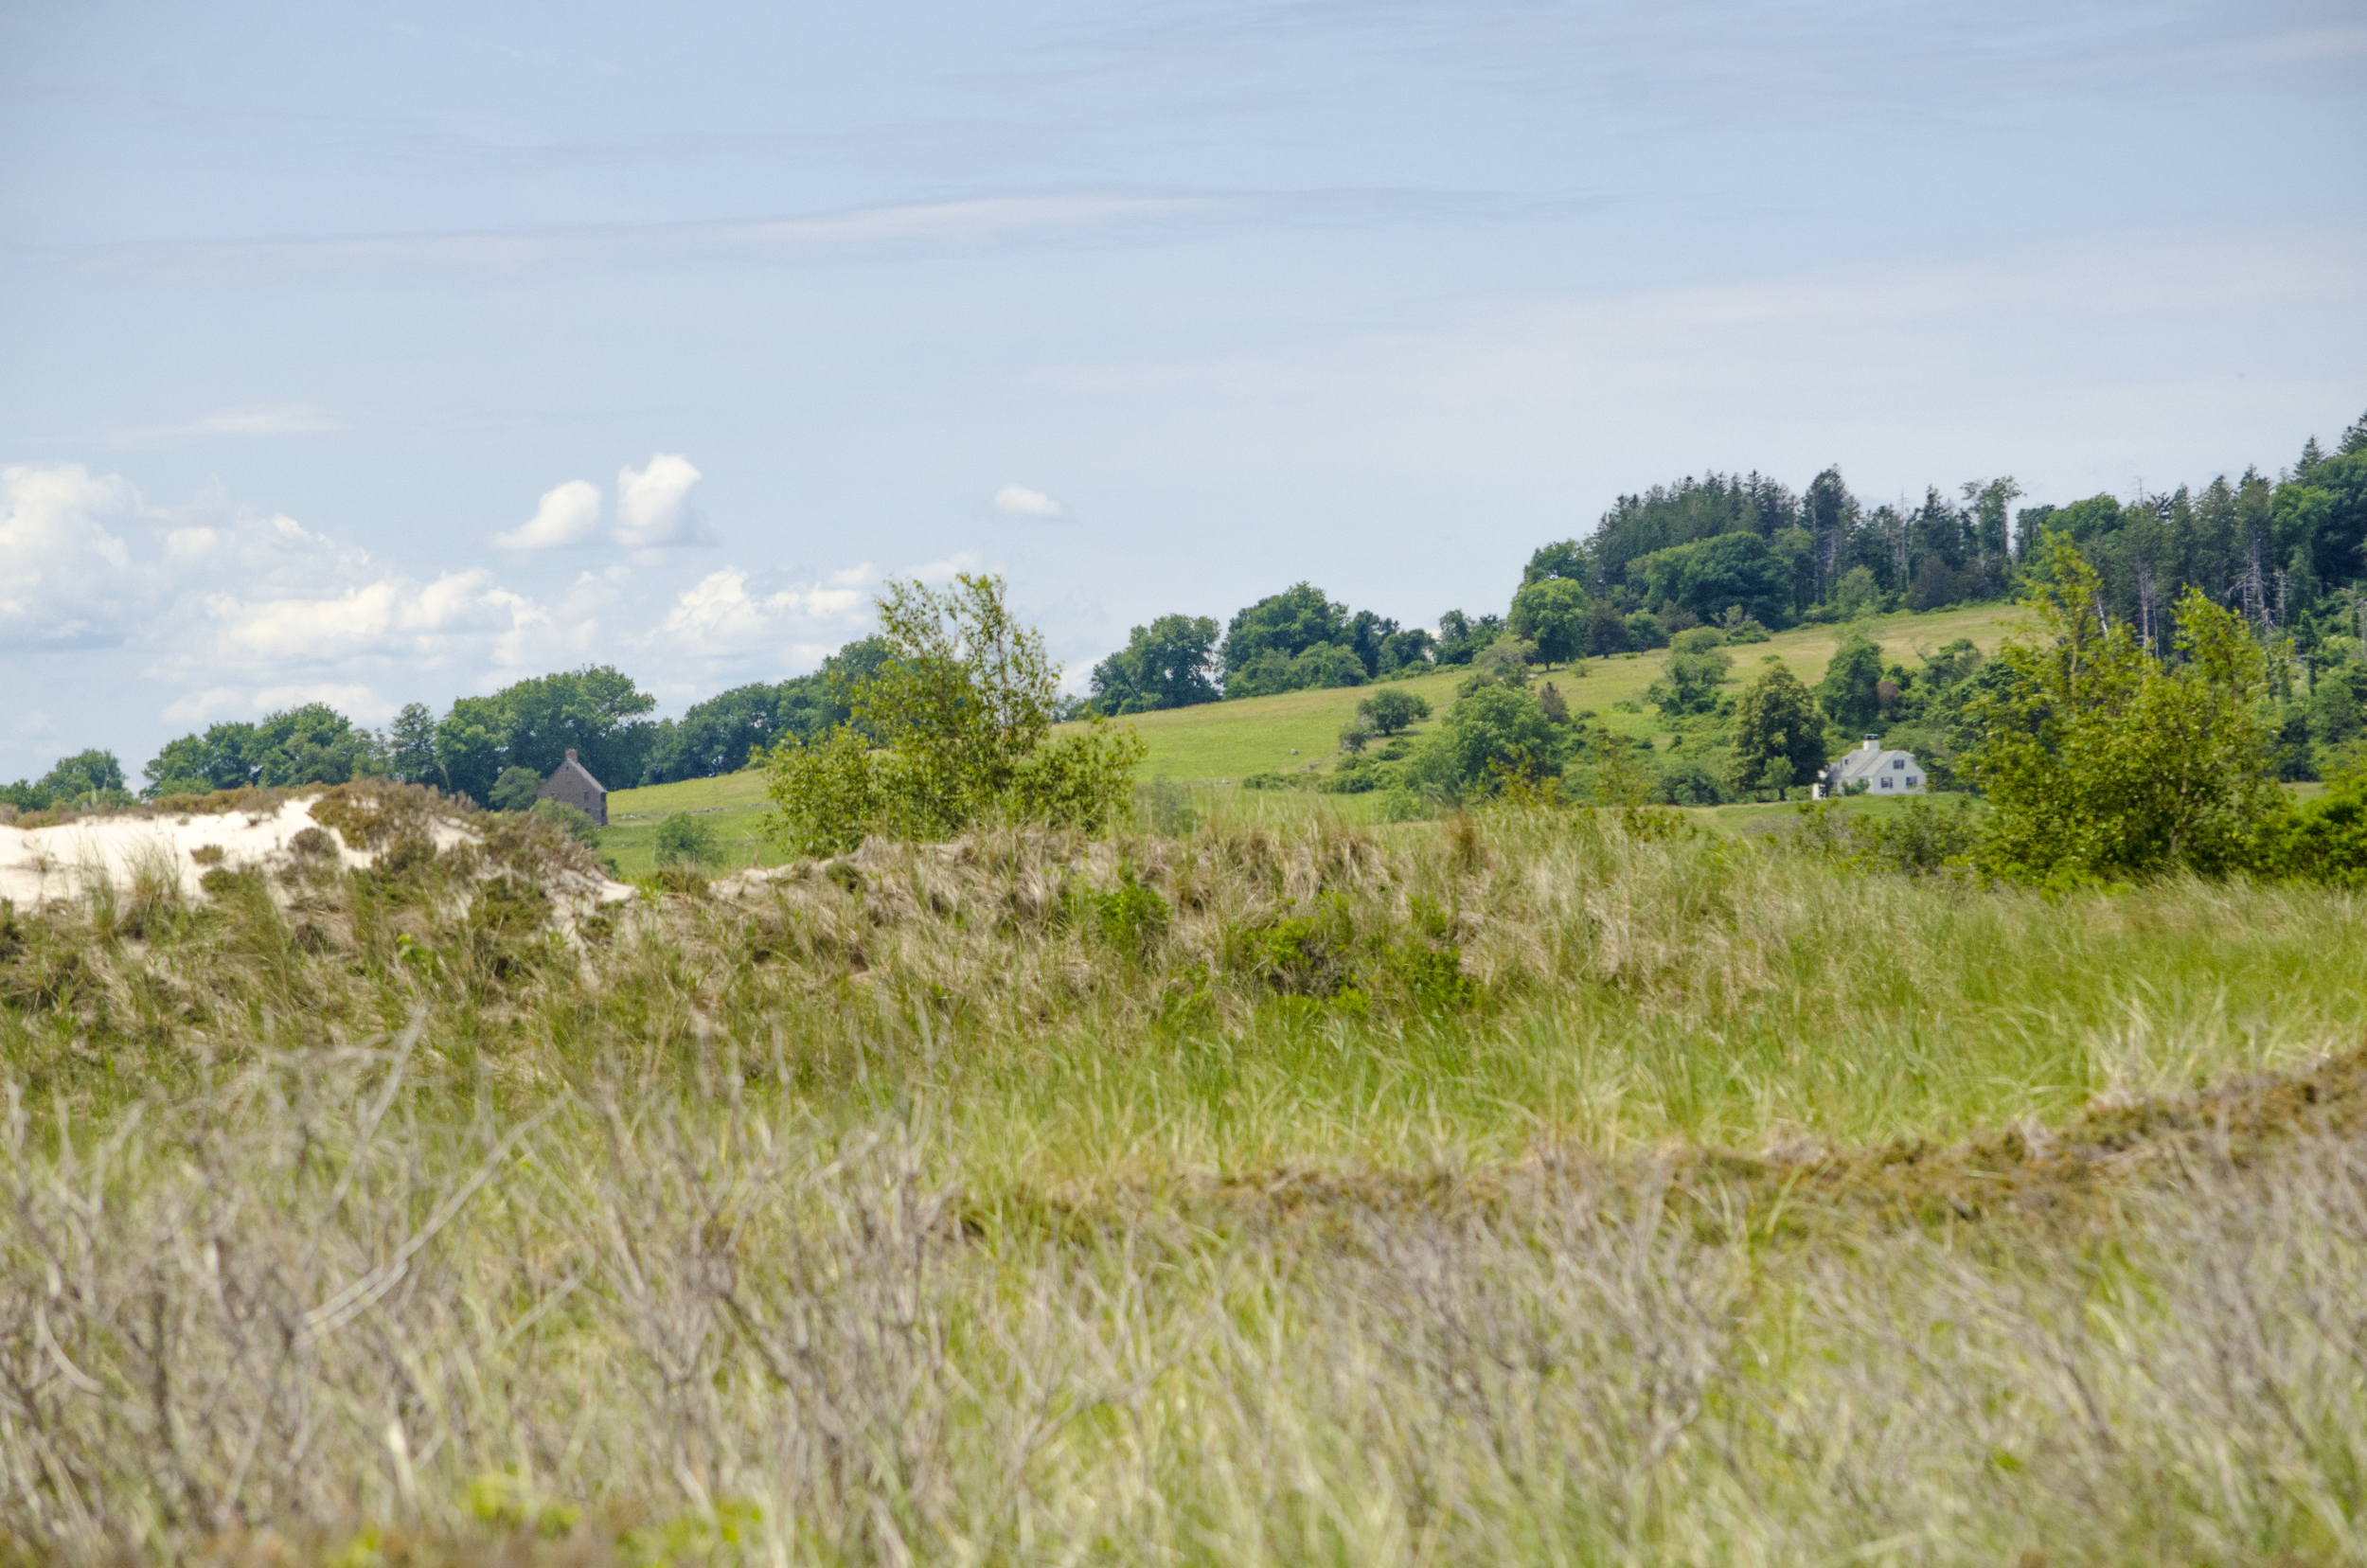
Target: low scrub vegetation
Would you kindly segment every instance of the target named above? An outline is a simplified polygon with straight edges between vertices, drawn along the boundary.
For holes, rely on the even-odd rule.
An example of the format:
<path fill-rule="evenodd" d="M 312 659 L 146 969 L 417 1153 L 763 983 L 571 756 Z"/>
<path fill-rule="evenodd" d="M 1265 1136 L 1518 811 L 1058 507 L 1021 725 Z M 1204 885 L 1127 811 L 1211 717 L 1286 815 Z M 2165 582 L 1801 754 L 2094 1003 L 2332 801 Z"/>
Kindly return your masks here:
<path fill-rule="evenodd" d="M 989 823 L 947 845 L 889 843 L 593 909 L 543 890 L 584 852 L 531 816 L 479 818 L 486 842 L 444 849 L 349 793 L 326 827 L 389 846 L 368 868 L 305 855 L 211 889 L 0 911 L 0 1558 L 34 1561 L 1239 1561 L 2284 1562 L 2355 1559 L 2367 1550 L 2367 961 L 2355 892 L 2225 879 L 2047 891 L 1867 870 L 1885 860 L 1709 837 L 1659 811 L 1499 806 L 1437 824 L 1280 831 L 1148 797 L 1105 835 Z"/>

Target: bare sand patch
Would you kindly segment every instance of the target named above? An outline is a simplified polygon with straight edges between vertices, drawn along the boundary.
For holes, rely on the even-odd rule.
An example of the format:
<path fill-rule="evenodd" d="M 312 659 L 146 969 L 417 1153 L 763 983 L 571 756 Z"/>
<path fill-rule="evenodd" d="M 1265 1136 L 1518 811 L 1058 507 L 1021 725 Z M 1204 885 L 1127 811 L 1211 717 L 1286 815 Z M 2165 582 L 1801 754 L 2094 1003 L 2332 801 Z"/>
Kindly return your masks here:
<path fill-rule="evenodd" d="M 381 851 L 356 848 L 312 818 L 311 808 L 319 796 L 303 796 L 250 811 L 209 813 L 95 816 L 30 829 L 0 825 L 0 898 L 27 907 L 80 898 L 102 882 L 116 887 L 176 882 L 185 895 L 198 895 L 205 873 L 219 866 L 232 870 L 276 868 L 307 854 L 325 859 L 332 854 L 347 868 L 371 865 Z M 480 836 L 460 823 L 436 818 L 428 829 L 439 852 Z M 321 836 L 294 842 L 309 830 Z"/>

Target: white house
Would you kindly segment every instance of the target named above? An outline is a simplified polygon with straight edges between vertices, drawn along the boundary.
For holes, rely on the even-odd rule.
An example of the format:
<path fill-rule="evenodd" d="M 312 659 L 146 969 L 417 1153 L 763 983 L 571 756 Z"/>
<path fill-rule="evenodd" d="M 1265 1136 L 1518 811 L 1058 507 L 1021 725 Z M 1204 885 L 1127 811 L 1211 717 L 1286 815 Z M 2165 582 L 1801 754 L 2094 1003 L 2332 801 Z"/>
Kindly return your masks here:
<path fill-rule="evenodd" d="M 1862 782 L 1869 793 L 1883 794 L 1927 793 L 1925 771 L 1910 752 L 1881 748 L 1877 737 L 1866 736 L 1857 749 L 1833 761 L 1820 775 L 1811 793 L 1818 799 L 1845 793 L 1850 786 Z"/>

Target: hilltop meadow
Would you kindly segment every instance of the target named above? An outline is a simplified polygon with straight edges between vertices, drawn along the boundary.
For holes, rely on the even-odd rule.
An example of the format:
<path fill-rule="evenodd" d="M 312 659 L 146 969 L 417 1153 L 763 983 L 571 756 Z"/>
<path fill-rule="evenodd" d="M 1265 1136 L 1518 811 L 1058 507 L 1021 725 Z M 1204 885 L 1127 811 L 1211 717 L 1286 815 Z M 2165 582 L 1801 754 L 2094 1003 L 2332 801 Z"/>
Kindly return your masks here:
<path fill-rule="evenodd" d="M 1232 813 L 1285 822 L 1314 818 L 1370 825 L 1378 822 L 1383 803 L 1379 795 L 1242 792 L 1244 778 L 1307 773 L 1318 781 L 1337 773 L 1340 733 L 1377 687 L 1344 686 L 1141 713 L 1119 720 L 1147 742 L 1139 776 L 1184 785 L 1202 811 L 1223 798 Z M 711 821 L 713 864 L 719 867 L 780 864 L 789 856 L 762 831 L 768 802 L 764 772 L 751 768 L 717 776 L 614 792 L 609 799 L 610 826 L 596 841 L 626 876 L 646 875 L 657 863 L 656 827 L 670 815 L 694 812 Z M 1771 634 L 1765 644 L 1737 649 L 1755 669 L 1760 659 L 1773 657 L 1809 686 L 1821 682 L 1838 646 L 1852 629 L 1871 638 L 1887 659 L 1913 661 L 1961 639 L 1992 653 L 2020 617 L 2014 606 L 1991 603 L 1926 613 L 1896 611 L 1842 627 L 1815 624 Z M 1666 650 L 1586 658 L 1529 673 L 1532 688 L 1552 683 L 1589 722 L 1665 750 L 1675 734 L 1649 700 L 1650 687 L 1666 673 Z M 1788 827 L 1790 811 L 1772 802 L 1698 809 L 1702 820 L 1723 826 Z M 1387 684 L 1422 698 L 1442 715 L 1469 672 L 1452 668 Z M 1407 734 L 1417 739 L 1436 726 L 1434 719 L 1415 723 Z"/>

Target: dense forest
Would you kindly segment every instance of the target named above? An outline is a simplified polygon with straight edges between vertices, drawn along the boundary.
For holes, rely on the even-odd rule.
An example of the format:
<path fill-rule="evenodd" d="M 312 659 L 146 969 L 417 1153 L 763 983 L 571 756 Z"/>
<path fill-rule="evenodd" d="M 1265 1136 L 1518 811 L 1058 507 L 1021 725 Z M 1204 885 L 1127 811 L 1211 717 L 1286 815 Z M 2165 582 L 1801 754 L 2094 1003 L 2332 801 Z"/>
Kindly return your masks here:
<path fill-rule="evenodd" d="M 2313 437 L 2274 478 L 2256 470 L 2163 492 L 2020 507 L 2021 489 L 2008 476 L 1927 489 L 1921 502 L 1867 503 L 1830 467 L 1797 490 L 1757 473 L 1693 476 L 1617 499 L 1589 534 L 1537 548 L 1502 611 L 1446 610 L 1432 630 L 1349 607 L 1304 580 L 1240 609 L 1225 621 L 1180 611 L 1132 629 L 1126 646 L 1097 664 L 1074 715 L 1118 716 L 1312 687 L 1360 686 L 1461 665 L 1544 665 L 1675 645 L 1658 700 L 1672 722 L 1730 717 L 1720 648 L 1793 625 L 2003 598 L 2046 573 L 2043 539 L 2067 538 L 2099 575 L 2100 610 L 2161 653 L 2176 645 L 2175 603 L 2187 588 L 2240 613 L 2259 639 L 2293 655 L 2280 690 L 2287 777 L 2311 777 L 2360 736 L 2367 681 L 2367 416 L 2326 449 Z M 388 775 L 501 805 L 520 801 L 572 749 L 613 789 L 735 772 L 785 739 L 810 739 L 848 720 L 847 686 L 876 671 L 885 650 L 871 638 L 847 645 L 810 675 L 729 689 L 671 720 L 650 720 L 656 700 L 609 666 L 535 677 L 488 696 L 457 698 L 441 717 L 415 703 L 377 733 L 319 704 L 210 727 L 171 741 L 141 770 L 140 796 Z M 1831 738 L 1876 723 L 1917 746 L 1947 777 L 1949 718 L 1979 661 L 1949 649 L 1913 670 L 1848 637 L 1817 700 Z M 133 797 L 121 764 L 109 752 L 86 750 L 0 793 L 17 810 Z M 1658 793 L 1672 800 L 1713 798 L 1722 787 L 1695 759 L 1663 758 Z"/>

